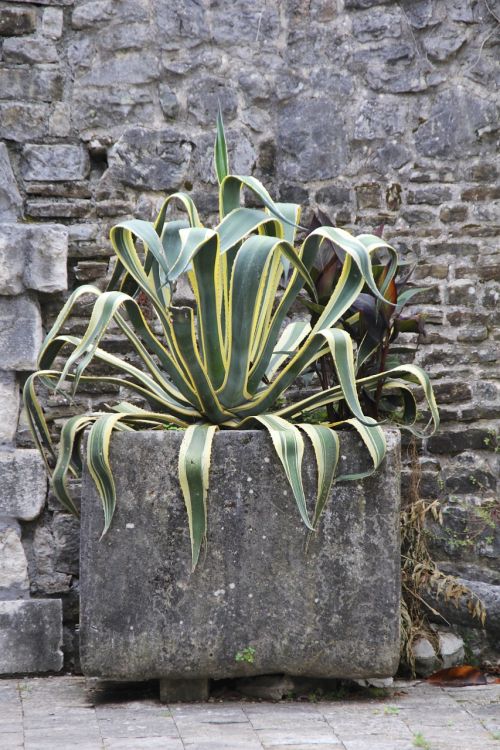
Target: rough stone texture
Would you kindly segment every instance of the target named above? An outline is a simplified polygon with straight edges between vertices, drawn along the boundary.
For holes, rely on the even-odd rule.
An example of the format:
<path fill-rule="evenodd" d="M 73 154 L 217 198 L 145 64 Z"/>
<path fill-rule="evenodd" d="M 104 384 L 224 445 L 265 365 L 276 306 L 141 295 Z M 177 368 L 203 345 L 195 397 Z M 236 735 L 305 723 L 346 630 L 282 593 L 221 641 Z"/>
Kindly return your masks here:
<path fill-rule="evenodd" d="M 118 509 L 110 532 L 99 542 L 102 515 L 94 484 L 87 474 L 84 478 L 82 517 L 80 656 L 84 674 L 111 678 L 144 679 L 150 678 L 191 679 L 273 673 L 331 677 L 382 677 L 394 674 L 399 661 L 399 434 L 387 432 L 388 452 L 384 468 L 367 481 L 337 486 L 317 535 L 304 551 L 306 534 L 268 435 L 261 432 L 236 433 L 222 432 L 215 436 L 211 467 L 207 550 L 195 572 L 191 573 L 190 544 L 184 508 L 177 477 L 176 460 L 182 437 L 179 433 L 116 435 L 111 446 L 111 464 L 121 469 L 116 473 Z M 355 471 L 367 462 L 359 442 L 350 434 L 342 438 L 342 471 Z M 306 452 L 305 488 L 310 499 L 315 495 L 312 449 Z M 235 657 L 248 646 L 255 649 L 253 664 Z M 137 514 L 137 496 L 142 496 L 141 513 Z M 132 451 L 137 460 L 133 466 L 129 460 Z M 121 574 L 109 576 L 110 567 Z"/>
<path fill-rule="evenodd" d="M 15 373 L 0 371 L 0 412 L 2 416 L 0 423 L 0 444 L 8 444 L 13 441 L 17 430 L 20 396 L 20 392 Z"/>
<path fill-rule="evenodd" d="M 19 525 L 14 521 L 2 521 L 0 516 L 0 599 L 6 599 L 21 598 L 27 595 L 29 588 L 28 572 L 26 556 L 21 541 L 21 535 Z"/>
<path fill-rule="evenodd" d="M 17 295 L 27 289 L 48 293 L 66 290 L 67 286 L 67 263 L 68 229 L 62 225 L 0 224 L 0 295 Z"/>
<path fill-rule="evenodd" d="M 47 483 L 43 462 L 37 450 L 3 449 L 0 453 L 0 515 L 12 516 L 25 521 L 34 519 L 40 512 L 45 502 Z"/>
<path fill-rule="evenodd" d="M 223 109 L 233 170 L 261 178 L 275 198 L 303 203 L 302 223 L 307 224 L 313 208 L 320 206 L 335 223 L 357 233 L 383 227 L 384 234 L 416 268 L 414 282 L 430 288 L 409 311 L 426 313 L 426 337 L 407 336 L 403 357 L 417 361 L 430 370 L 442 410 L 443 434 L 419 446 L 422 463 L 421 496 L 442 501 L 444 526 L 430 531 L 434 557 L 452 574 L 499 586 L 500 538 L 498 519 L 498 484 L 500 455 L 496 450 L 500 396 L 498 377 L 498 311 L 500 283 L 497 243 L 500 210 L 496 156 L 499 120 L 493 95 L 499 84 L 497 20 L 492 2 L 465 0 L 359 0 L 271 3 L 243 0 L 228 3 L 155 0 L 0 2 L 0 36 L 4 37 L 0 74 L 0 148 L 0 221 L 45 224 L 61 221 L 69 228 L 68 290 L 89 279 L 104 288 L 110 251 L 109 226 L 127 217 L 152 218 L 168 190 L 184 189 L 196 200 L 202 220 L 213 221 L 217 206 L 212 160 L 214 121 L 219 99 Z M 51 154 L 62 148 L 88 150 L 90 167 L 58 180 L 24 179 L 23 145 Z M 0 322 L 0 369 L 33 367 L 37 345 L 25 344 L 40 327 L 38 305 L 30 300 L 30 320 L 16 327 L 4 361 L 5 317 Z M 34 591 L 57 591 L 71 597 L 77 580 L 55 564 L 31 581 Z M 43 327 L 48 330 L 61 306 L 64 277 L 57 272 L 57 292 L 47 276 L 40 287 Z M 51 509 L 37 523 L 54 546 L 67 537 L 55 534 Z M 72 408 L 47 399 L 48 417 L 61 421 Z M 20 259 L 11 257 L 2 270 L 14 275 L 20 292 Z M 68 333 L 82 333 L 81 311 L 67 322 Z M 17 436 L 18 445 L 31 446 L 23 418 Z M 114 351 L 128 353 L 127 340 L 114 336 Z M 84 397 L 85 408 L 104 402 L 95 392 Z M 118 396 L 107 392 L 106 404 Z"/>
<path fill-rule="evenodd" d="M 13 370 L 22 371 L 35 369 L 37 356 L 42 342 L 42 332 L 40 312 L 38 303 L 35 297 L 30 294 L 11 297 L 0 297 L 0 361 L 4 370 Z"/>
<path fill-rule="evenodd" d="M 36 29 L 36 12 L 34 8 L 10 7 L 3 5 L 0 14 L 0 36 L 16 36 L 28 34 Z"/>
<path fill-rule="evenodd" d="M 0 674 L 31 673 L 54 671 L 59 671 L 63 664 L 63 655 L 61 650 L 62 638 L 62 606 L 60 600 L 48 599 L 0 601 Z"/>
<path fill-rule="evenodd" d="M 21 167 L 21 172 L 25 180 L 36 181 L 68 181 L 84 179 L 87 175 L 89 170 L 89 161 L 88 152 L 82 146 L 62 145 L 40 145 L 30 144 L 23 147 L 23 157 Z"/>
<path fill-rule="evenodd" d="M 19 217 L 22 210 L 22 201 L 11 166 L 6 145 L 0 142 L 0 221 L 16 221 Z"/>

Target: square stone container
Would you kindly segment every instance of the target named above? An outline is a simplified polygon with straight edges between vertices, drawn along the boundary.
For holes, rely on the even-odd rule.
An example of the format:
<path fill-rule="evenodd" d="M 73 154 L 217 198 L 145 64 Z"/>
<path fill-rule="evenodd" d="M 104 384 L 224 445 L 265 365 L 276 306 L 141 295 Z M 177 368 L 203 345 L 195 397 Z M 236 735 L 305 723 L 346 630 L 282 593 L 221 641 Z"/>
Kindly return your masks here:
<path fill-rule="evenodd" d="M 386 430 L 388 450 L 383 466 L 369 479 L 335 485 L 317 533 L 308 538 L 283 471 L 267 433 L 258 431 L 222 431 L 214 437 L 210 479 L 207 546 L 194 573 L 191 569 L 191 556 L 186 513 L 177 476 L 177 458 L 183 433 L 172 431 L 115 434 L 112 440 L 110 455 L 117 491 L 117 507 L 112 527 L 100 541 L 104 513 L 89 471 L 84 471 L 81 538 L 81 663 L 84 674 L 108 679 L 182 681 L 278 673 L 329 678 L 387 677 L 396 673 L 399 657 L 400 559 L 399 517 L 400 497 L 400 440 L 398 431 Z M 342 432 L 340 472 L 355 471 L 369 466 L 366 450 L 355 435 Z M 306 494 L 314 503 L 316 474 L 312 449 L 306 445 L 303 474 Z"/>

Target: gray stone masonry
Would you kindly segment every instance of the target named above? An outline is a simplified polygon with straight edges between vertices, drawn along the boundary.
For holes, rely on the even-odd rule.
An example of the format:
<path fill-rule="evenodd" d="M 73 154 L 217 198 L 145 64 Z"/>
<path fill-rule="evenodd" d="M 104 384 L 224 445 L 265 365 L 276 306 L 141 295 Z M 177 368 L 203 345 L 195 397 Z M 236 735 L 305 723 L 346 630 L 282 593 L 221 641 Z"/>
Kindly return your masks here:
<path fill-rule="evenodd" d="M 61 225 L 45 225 L 15 224 L 0 224 L 0 295 L 17 295 L 27 289 L 48 293 L 63 291 L 67 288 L 67 263 L 68 229 Z"/>
<path fill-rule="evenodd" d="M 25 450 L 5 448 L 0 451 L 0 515 L 14 516 L 25 521 L 32 520 L 38 516 L 45 503 L 47 488 L 47 481 L 44 464 L 38 451 L 34 449 Z"/>
<path fill-rule="evenodd" d="M 434 556 L 448 571 L 495 588 L 500 585 L 500 533 L 498 497 L 500 388 L 498 371 L 500 277 L 498 255 L 499 199 L 497 155 L 499 118 L 494 93 L 498 87 L 498 10 L 492 0 L 282 0 L 277 3 L 254 0 L 215 1 L 169 0 L 0 0 L 0 224 L 0 443 L 32 448 L 23 415 L 18 420 L 19 386 L 35 364 L 42 333 L 49 329 L 67 294 L 82 282 L 105 286 L 111 249 L 108 230 L 115 222 L 134 217 L 151 220 L 168 190 L 187 190 L 196 202 L 203 221 L 213 223 L 217 209 L 217 195 L 212 165 L 214 122 L 219 101 L 225 118 L 232 170 L 261 178 L 275 198 L 303 204 L 302 224 L 308 224 L 313 209 L 322 208 L 334 223 L 358 234 L 380 228 L 408 262 L 417 262 L 414 281 L 427 289 L 408 311 L 425 313 L 425 336 L 400 336 L 401 359 L 420 362 L 431 374 L 441 408 L 442 430 L 419 446 L 422 498 L 442 502 L 444 524 L 428 528 Z M 77 622 L 76 532 L 52 498 L 36 521 L 21 524 L 32 594 L 64 596 L 67 628 Z M 74 408 L 100 407 L 120 397 L 111 386 L 80 395 L 74 406 L 53 394 L 45 403 L 49 422 L 56 430 Z M 66 326 L 76 336 L 84 330 L 85 307 L 81 306 Z M 113 351 L 127 355 L 129 342 L 114 333 Z M 410 483 L 410 469 L 403 470 L 403 494 Z"/>
<path fill-rule="evenodd" d="M 0 601 L 0 673 L 7 674 L 59 671 L 63 666 L 62 641 L 62 602 L 56 599 L 31 599 L 33 600 Z"/>
<path fill-rule="evenodd" d="M 93 480 L 85 474 L 82 499 L 80 658 L 86 675 L 133 680 L 157 678 L 193 680 L 274 673 L 323 677 L 385 677 L 393 675 L 399 663 L 400 556 L 399 548 L 400 456 L 398 431 L 386 431 L 388 449 L 384 464 L 371 479 L 335 485 L 316 536 L 310 539 L 306 550 L 307 532 L 300 518 L 290 488 L 267 433 L 228 431 L 215 434 L 210 471 L 207 545 L 193 574 L 186 513 L 177 475 L 177 458 L 182 436 L 179 432 L 116 434 L 112 441 L 110 454 L 119 502 L 112 527 L 101 541 L 102 509 Z M 354 473 L 368 467 L 369 457 L 352 433 L 341 436 L 340 473 Z M 314 505 L 315 475 L 312 447 L 306 446 L 303 471 L 306 496 Z M 249 647 L 254 650 L 249 661 L 241 657 Z M 165 694 L 175 694 L 175 685 L 165 686 Z"/>

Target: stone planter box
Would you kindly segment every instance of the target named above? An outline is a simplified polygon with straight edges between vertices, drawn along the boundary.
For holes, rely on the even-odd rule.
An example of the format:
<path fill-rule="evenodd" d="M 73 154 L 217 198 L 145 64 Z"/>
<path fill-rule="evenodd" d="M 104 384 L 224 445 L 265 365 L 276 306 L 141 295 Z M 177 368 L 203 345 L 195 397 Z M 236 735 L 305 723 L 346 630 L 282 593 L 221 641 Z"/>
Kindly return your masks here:
<path fill-rule="evenodd" d="M 81 581 L 81 662 L 84 675 L 123 680 L 161 679 L 164 697 L 183 696 L 183 685 L 203 696 L 209 679 L 277 673 L 330 678 L 388 677 L 395 673 L 399 659 L 400 557 L 399 538 L 400 470 L 399 432 L 387 430 L 388 453 L 378 474 L 365 480 L 338 485 L 324 513 L 320 529 L 305 550 L 306 530 L 300 519 L 281 465 L 275 456 L 269 436 L 263 432 L 221 432 L 215 435 L 210 473 L 208 545 L 196 571 L 192 574 L 187 518 L 177 478 L 177 458 L 182 432 L 117 433 L 113 438 L 110 453 L 117 489 L 118 507 L 109 533 L 99 542 L 103 519 L 100 501 L 90 476 L 84 472 L 82 508 Z M 366 452 L 355 435 L 343 434 L 340 469 L 354 471 L 368 465 Z M 306 447 L 304 462 L 304 486 L 309 497 L 315 497 L 315 473 L 312 451 Z M 251 654 L 250 661 L 236 659 L 241 654 Z"/>

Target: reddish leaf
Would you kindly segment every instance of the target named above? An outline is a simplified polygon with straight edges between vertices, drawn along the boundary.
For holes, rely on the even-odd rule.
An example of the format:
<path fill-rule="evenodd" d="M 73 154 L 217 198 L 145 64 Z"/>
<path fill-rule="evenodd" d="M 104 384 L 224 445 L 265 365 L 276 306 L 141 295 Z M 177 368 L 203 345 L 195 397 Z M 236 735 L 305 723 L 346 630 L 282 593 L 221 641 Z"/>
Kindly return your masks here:
<path fill-rule="evenodd" d="M 456 667 L 444 669 L 437 672 L 428 677 L 426 681 L 438 686 L 447 686 L 458 687 L 478 685 L 484 685 L 488 682 L 486 673 L 476 667 L 465 665 Z"/>

